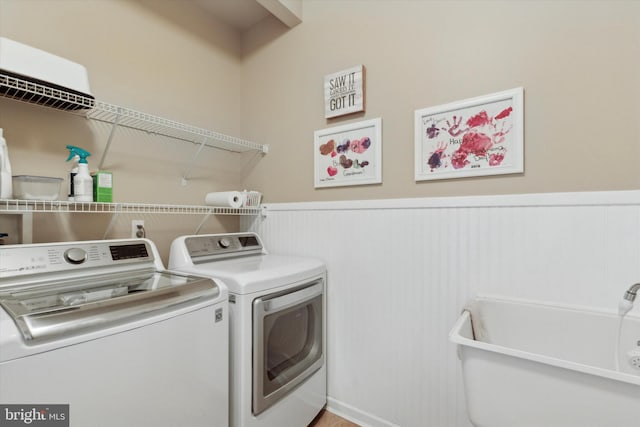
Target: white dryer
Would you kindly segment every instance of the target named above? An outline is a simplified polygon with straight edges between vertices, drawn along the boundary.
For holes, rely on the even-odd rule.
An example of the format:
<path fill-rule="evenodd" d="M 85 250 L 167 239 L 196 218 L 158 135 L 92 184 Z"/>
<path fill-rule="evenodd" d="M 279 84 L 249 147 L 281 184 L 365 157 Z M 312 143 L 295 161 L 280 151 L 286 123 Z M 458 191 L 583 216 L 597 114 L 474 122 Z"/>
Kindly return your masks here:
<path fill-rule="evenodd" d="M 0 425 L 26 424 L 36 420 L 48 425 L 50 420 L 60 420 L 70 426 L 113 427 L 228 427 L 228 301 L 226 288 L 210 278 L 166 271 L 152 242 L 145 239 L 113 240 L 0 246 Z"/>
<path fill-rule="evenodd" d="M 306 427 L 326 404 L 326 375 L 325 352 L 326 347 L 325 298 L 326 268 L 323 262 L 313 258 L 268 254 L 258 236 L 253 233 L 234 233 L 228 234 L 182 236 L 172 242 L 169 263 L 169 269 L 220 279 L 228 288 L 230 307 L 230 398 L 231 402 L 230 423 L 231 427 Z"/>

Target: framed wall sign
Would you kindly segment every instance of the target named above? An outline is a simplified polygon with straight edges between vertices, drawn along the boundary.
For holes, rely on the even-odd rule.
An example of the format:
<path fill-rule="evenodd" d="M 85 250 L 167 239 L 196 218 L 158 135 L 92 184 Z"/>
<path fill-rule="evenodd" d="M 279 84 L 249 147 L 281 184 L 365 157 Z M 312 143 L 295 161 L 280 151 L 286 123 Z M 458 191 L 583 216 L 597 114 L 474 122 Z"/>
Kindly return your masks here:
<path fill-rule="evenodd" d="M 491 175 L 519 173 L 524 172 L 523 135 L 523 88 L 514 89 L 415 111 L 414 133 L 415 149 L 415 181 Z"/>
<path fill-rule="evenodd" d="M 325 118 L 331 118 L 348 114 L 365 111 L 365 69 L 363 65 L 359 65 L 354 67 L 331 74 L 325 76 L 324 81 Z"/>
<path fill-rule="evenodd" d="M 316 188 L 326 187 L 373 184 L 382 182 L 381 173 L 381 143 L 381 118 L 369 120 L 330 128 L 314 132 L 314 179 Z"/>

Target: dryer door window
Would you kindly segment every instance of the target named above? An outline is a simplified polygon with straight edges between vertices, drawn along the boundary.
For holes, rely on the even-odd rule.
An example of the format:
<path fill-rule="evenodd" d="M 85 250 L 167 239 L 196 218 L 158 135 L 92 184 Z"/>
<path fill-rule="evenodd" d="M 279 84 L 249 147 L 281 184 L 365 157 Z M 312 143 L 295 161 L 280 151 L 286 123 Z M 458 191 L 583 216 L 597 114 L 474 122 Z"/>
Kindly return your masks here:
<path fill-rule="evenodd" d="M 317 370 L 323 363 L 322 332 L 323 300 L 323 282 L 319 281 L 302 288 L 295 289 L 288 293 L 264 297 L 255 300 L 253 304 L 254 349 L 253 370 L 253 414 L 257 415 L 286 395 L 294 388 Z"/>

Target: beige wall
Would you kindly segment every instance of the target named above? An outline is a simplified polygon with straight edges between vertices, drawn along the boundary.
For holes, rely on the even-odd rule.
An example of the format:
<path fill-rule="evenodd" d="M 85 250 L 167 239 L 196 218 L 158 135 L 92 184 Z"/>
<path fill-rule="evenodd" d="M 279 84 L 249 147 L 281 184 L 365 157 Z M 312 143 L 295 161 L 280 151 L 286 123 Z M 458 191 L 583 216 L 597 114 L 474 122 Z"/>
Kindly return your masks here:
<path fill-rule="evenodd" d="M 248 137 L 270 143 L 271 151 L 247 179 L 247 186 L 261 189 L 270 202 L 357 199 L 629 189 L 637 189 L 640 181 L 637 164 L 640 150 L 640 1 L 537 1 L 305 0 L 303 23 L 286 32 L 273 22 L 265 21 L 246 36 L 243 87 L 243 128 Z M 525 92 L 525 174 L 415 183 L 413 174 L 414 144 L 414 110 L 522 86 Z M 314 190 L 313 183 L 313 130 L 376 117 L 382 117 L 383 161 L 383 184 L 377 185 Z M 366 113 L 330 120 L 324 120 L 323 76 L 359 64 L 366 65 Z M 263 43 L 264 37 L 275 38 L 271 43 Z"/>
<path fill-rule="evenodd" d="M 270 145 L 270 154 L 259 160 L 207 150 L 198 160 L 186 187 L 180 186 L 180 177 L 194 153 L 195 146 L 120 128 L 104 167 L 115 174 L 115 201 L 182 204 L 200 204 L 208 191 L 247 188 L 263 191 L 267 202 L 628 189 L 637 189 L 640 179 L 636 165 L 640 148 L 640 1 L 547 1 L 304 0 L 303 23 L 289 30 L 274 18 L 265 19 L 242 37 L 187 1 L 61 0 L 0 0 L 0 34 L 76 61 L 88 68 L 93 93 L 101 100 Z M 416 183 L 413 178 L 413 110 L 517 87 L 525 88 L 525 174 Z M 66 177 L 66 143 L 83 146 L 94 154 L 89 165 L 95 169 L 104 149 L 110 127 L 69 115 L 0 98 L 0 127 L 5 129 L 14 173 Z M 383 184 L 318 190 L 313 189 L 313 130 L 381 116 L 383 125 Z M 367 113 L 328 120 L 323 119 L 323 75 L 363 63 L 367 70 Z M 49 215 L 36 217 L 35 241 L 101 238 L 109 218 L 98 215 L 75 217 Z M 166 257 L 168 242 L 178 234 L 193 232 L 201 217 L 144 215 L 149 233 Z M 236 230 L 239 224 L 235 218 L 209 221 L 204 231 Z M 128 237 L 132 216 L 122 215 L 110 237 Z"/>
<path fill-rule="evenodd" d="M 39 48 L 82 64 L 88 69 L 92 92 L 98 99 L 189 124 L 241 137 L 240 120 L 241 58 L 239 34 L 201 12 L 188 2 L 158 1 L 139 2 L 112 0 L 67 1 L 0 0 L 0 35 Z M 120 202 L 130 202 L 202 205 L 206 192 L 241 188 L 243 177 L 239 170 L 247 165 L 247 159 L 207 148 L 197 161 L 187 186 L 181 186 L 181 176 L 197 149 L 193 145 L 122 128 L 117 133 L 103 168 L 114 172 L 114 200 Z M 91 169 L 97 168 L 112 127 L 67 114 L 0 98 L 0 124 L 7 140 L 14 174 L 41 175 L 65 178 L 68 171 L 66 144 L 75 144 L 92 152 L 89 163 Z M 102 238 L 110 219 L 108 215 L 64 215 L 35 215 L 34 241 L 46 241 Z M 169 241 L 177 235 L 194 232 L 201 220 L 199 215 L 120 215 L 110 237 L 129 237 L 131 219 L 144 219 L 149 237 L 157 243 L 166 261 Z M 220 220 L 210 219 L 202 231 L 237 231 L 238 218 L 225 217 Z"/>

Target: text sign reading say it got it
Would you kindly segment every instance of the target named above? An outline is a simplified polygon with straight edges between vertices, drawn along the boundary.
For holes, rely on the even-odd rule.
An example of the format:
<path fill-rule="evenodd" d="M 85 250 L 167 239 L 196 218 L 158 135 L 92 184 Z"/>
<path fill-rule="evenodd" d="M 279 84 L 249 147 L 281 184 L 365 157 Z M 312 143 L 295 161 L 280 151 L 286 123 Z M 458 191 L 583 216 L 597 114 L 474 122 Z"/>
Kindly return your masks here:
<path fill-rule="evenodd" d="M 359 65 L 346 70 L 341 71 L 324 76 L 325 118 L 330 118 L 352 113 L 357 112 L 364 111 L 364 91 L 365 69 L 363 65 Z"/>

